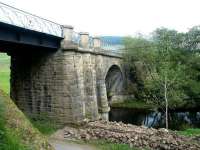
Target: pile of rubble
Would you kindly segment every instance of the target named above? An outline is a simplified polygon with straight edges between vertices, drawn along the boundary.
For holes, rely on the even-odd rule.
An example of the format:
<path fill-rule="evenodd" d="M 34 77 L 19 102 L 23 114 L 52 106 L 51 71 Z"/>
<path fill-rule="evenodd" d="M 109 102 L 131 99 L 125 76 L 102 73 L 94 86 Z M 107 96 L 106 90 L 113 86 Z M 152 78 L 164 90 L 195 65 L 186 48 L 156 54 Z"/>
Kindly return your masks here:
<path fill-rule="evenodd" d="M 95 122 L 91 122 L 86 125 L 85 125 L 80 128 L 65 127 L 63 131 L 59 131 L 58 135 L 60 135 L 60 138 L 65 139 L 73 139 L 90 140 L 101 139 L 106 140 L 117 143 L 122 143 L 129 144 L 131 148 L 132 147 L 144 148 L 151 149 L 156 150 L 154 149 L 161 150 L 200 150 L 200 144 L 196 141 L 186 137 L 180 136 L 171 131 L 165 130 L 167 129 L 157 129 L 149 128 L 142 126 L 135 126 L 133 125 L 114 122 L 101 121 L 97 121 Z"/>

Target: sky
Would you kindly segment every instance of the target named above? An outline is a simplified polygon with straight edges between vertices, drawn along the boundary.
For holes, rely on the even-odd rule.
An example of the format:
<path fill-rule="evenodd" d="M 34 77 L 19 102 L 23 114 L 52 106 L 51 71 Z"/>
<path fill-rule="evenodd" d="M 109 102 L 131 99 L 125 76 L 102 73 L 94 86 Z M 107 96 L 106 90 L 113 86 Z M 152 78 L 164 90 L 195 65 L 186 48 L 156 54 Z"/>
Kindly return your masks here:
<path fill-rule="evenodd" d="M 80 32 L 89 32 L 91 36 L 108 35 L 117 35 L 121 36 L 134 35 L 138 33 L 146 34 L 146 35 L 150 33 L 157 28 L 161 27 L 165 27 L 177 30 L 181 32 L 185 32 L 191 27 L 196 25 L 200 25 L 200 0 L 0 0 L 2 2 L 23 10 L 42 17 L 58 23 L 64 25 L 72 25 L 75 31 Z"/>

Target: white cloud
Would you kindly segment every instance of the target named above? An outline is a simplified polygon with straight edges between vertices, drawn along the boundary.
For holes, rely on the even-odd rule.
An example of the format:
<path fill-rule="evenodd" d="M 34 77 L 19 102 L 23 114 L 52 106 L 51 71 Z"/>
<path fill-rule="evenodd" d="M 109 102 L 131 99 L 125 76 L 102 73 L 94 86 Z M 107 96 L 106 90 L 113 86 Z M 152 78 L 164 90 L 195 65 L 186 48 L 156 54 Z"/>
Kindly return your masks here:
<path fill-rule="evenodd" d="M 163 26 L 175 29 L 181 31 L 186 31 L 190 27 L 200 24 L 200 16 L 199 18 L 200 10 L 198 7 L 200 6 L 200 0 L 0 0 L 3 2 L 32 13 L 62 24 L 66 24 L 73 25 L 76 31 L 85 31 L 89 32 L 93 35 L 131 35 L 138 31 L 140 32 L 147 33 L 153 31 L 155 28 Z"/>

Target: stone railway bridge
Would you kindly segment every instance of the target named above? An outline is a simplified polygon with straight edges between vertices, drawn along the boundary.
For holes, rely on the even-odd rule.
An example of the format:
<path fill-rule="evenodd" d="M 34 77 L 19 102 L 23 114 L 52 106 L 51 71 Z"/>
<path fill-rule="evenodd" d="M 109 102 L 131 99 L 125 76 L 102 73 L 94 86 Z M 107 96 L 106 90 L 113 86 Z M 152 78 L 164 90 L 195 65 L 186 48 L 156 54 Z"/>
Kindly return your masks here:
<path fill-rule="evenodd" d="M 110 109 L 109 104 L 109 100 L 118 100 L 124 97 L 124 91 L 126 78 L 122 64 L 122 58 L 121 54 L 106 50 L 102 46 L 105 41 L 101 41 L 100 38 L 96 37 L 91 38 L 88 33 L 83 33 L 75 34 L 72 26 L 62 26 L 52 22 L 0 3 L 0 52 L 4 52 L 11 56 L 11 97 L 22 111 L 31 116 L 46 115 L 61 123 L 80 123 L 86 119 L 92 120 L 96 120 L 100 118 L 104 119 L 108 119 L 108 114 Z"/>

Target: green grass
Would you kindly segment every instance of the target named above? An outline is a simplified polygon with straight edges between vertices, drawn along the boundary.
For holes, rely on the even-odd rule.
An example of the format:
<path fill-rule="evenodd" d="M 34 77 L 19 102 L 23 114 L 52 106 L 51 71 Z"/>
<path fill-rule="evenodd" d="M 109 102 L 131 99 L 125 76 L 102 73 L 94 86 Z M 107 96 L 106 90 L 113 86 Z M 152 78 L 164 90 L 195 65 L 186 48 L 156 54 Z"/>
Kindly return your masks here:
<path fill-rule="evenodd" d="M 0 87 L 4 92 L 9 93 L 10 91 L 10 57 L 3 53 L 0 53 Z"/>
<path fill-rule="evenodd" d="M 36 115 L 30 114 L 27 116 L 34 127 L 38 129 L 43 135 L 47 136 L 47 137 L 51 135 L 60 129 L 64 127 L 64 126 L 58 123 L 54 120 L 49 117 L 48 114 L 44 113 L 40 113 L 42 114 Z"/>
<path fill-rule="evenodd" d="M 111 104 L 111 107 L 116 108 L 124 108 L 139 109 L 155 109 L 156 107 L 156 106 L 152 104 L 148 104 L 143 101 L 135 100 L 126 100 L 126 101 L 119 103 L 115 103 Z"/>
<path fill-rule="evenodd" d="M 0 99 L 0 150 L 27 150 L 28 148 L 22 144 L 21 145 L 21 141 L 20 137 L 14 134 L 13 133 L 6 125 L 5 111 L 4 108 L 5 108 L 5 104 L 4 104 L 2 99 Z"/>
<path fill-rule="evenodd" d="M 51 146 L 48 143 L 45 137 L 41 135 L 39 131 L 33 127 L 31 123 L 26 117 L 17 107 L 9 97 L 9 96 L 2 91 L 0 89 L 0 140 L 0 150 L 28 150 L 39 149 L 52 150 Z"/>
<path fill-rule="evenodd" d="M 191 128 L 181 131 L 177 131 L 178 134 L 186 136 L 200 136 L 200 128 Z"/>
<path fill-rule="evenodd" d="M 0 88 L 5 92 L 8 94 L 10 90 L 10 72 L 9 71 L 7 72 L 1 72 L 0 70 Z"/>
<path fill-rule="evenodd" d="M 114 143 L 104 140 L 94 140 L 86 141 L 82 141 L 78 140 L 80 141 L 72 141 L 78 144 L 86 144 L 91 145 L 95 147 L 99 150 L 140 150 L 142 149 L 135 148 L 131 148 L 128 144 L 124 144 Z"/>
<path fill-rule="evenodd" d="M 0 150 L 31 150 L 28 147 L 22 144 L 20 138 L 12 133 L 12 132 L 5 128 L 0 127 L 1 128 L 0 131 L 1 132 L 0 135 Z"/>
<path fill-rule="evenodd" d="M 8 55 L 4 53 L 0 53 L 0 64 L 3 63 L 4 64 L 8 62 L 9 62 L 9 56 Z"/>
<path fill-rule="evenodd" d="M 44 135 L 48 136 L 54 133 L 59 129 L 62 127 L 58 125 L 54 122 L 49 119 L 48 121 L 47 119 L 41 120 L 33 120 L 32 118 L 31 122 L 35 128 L 36 128 Z"/>
<path fill-rule="evenodd" d="M 140 150 L 135 148 L 130 148 L 130 146 L 126 144 L 121 144 L 113 143 L 105 141 L 100 141 L 102 140 L 98 141 L 100 140 L 96 141 L 93 141 L 91 144 L 96 146 L 98 149 L 103 150 Z"/>

